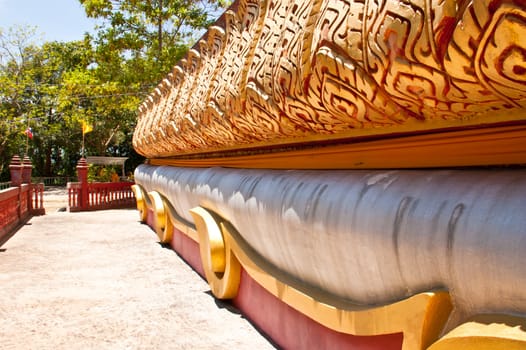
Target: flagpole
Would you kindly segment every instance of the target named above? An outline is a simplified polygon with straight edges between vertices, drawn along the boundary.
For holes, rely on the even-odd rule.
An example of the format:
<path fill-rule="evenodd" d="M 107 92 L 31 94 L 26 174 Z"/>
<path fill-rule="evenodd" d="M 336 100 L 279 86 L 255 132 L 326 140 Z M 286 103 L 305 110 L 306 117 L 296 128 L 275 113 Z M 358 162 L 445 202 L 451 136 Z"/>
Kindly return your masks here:
<path fill-rule="evenodd" d="M 25 132 L 26 138 L 26 146 L 25 155 L 28 156 L 29 140 L 29 133 L 27 132 Z M 26 131 L 29 130 L 30 126 L 30 118 L 28 115 L 27 122 L 27 126 Z"/>
<path fill-rule="evenodd" d="M 85 155 L 85 134 L 83 129 L 82 134 L 82 144 L 81 153 L 81 157 L 84 157 Z"/>

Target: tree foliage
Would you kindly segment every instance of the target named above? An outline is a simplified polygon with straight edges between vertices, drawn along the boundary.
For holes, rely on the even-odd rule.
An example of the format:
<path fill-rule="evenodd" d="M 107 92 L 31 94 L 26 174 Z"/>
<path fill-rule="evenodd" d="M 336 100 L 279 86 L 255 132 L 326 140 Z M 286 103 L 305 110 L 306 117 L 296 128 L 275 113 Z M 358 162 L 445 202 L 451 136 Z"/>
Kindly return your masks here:
<path fill-rule="evenodd" d="M 220 11 L 228 4 L 223 0 L 122 0 L 78 0 L 85 8 L 87 16 L 103 20 L 103 23 L 98 33 L 97 46 L 103 49 L 105 54 L 116 53 L 123 55 L 136 66 L 139 62 L 143 65 L 139 72 L 145 74 L 144 78 L 156 83 L 186 52 L 188 48 L 218 16 Z"/>
<path fill-rule="evenodd" d="M 45 103 L 43 95 L 35 89 L 45 74 L 39 67 L 41 49 L 32 43 L 36 31 L 32 28 L 15 27 L 7 31 L 0 30 L 0 161 L 0 173 L 5 173 L 11 155 L 15 153 L 24 153 L 25 137 L 23 133 L 29 125 L 29 121 L 36 118 L 42 111 L 41 102 Z"/>
<path fill-rule="evenodd" d="M 2 63 L 0 67 L 0 95 L 2 99 L 0 105 L 0 115 L 1 155 L 2 173 L 6 173 L 6 166 L 13 154 L 29 155 L 35 165 L 37 175 L 59 174 L 72 171 L 72 166 L 78 157 L 72 150 L 79 146 L 76 141 L 74 119 L 59 108 L 63 91 L 63 78 L 69 72 L 87 67 L 91 62 L 89 46 L 82 42 L 56 43 L 46 43 L 39 47 L 31 43 L 30 38 L 34 37 L 34 31 L 19 28 L 2 34 L 0 49 L 2 53 Z M 33 129 L 33 136 L 31 140 L 23 133 L 28 128 Z"/>
<path fill-rule="evenodd" d="M 125 156 L 133 158 L 129 165 L 140 160 L 131 145 L 138 105 L 160 80 L 185 53 L 226 4 L 222 1 L 156 0 L 77 0 L 84 6 L 87 16 L 101 20 L 95 35 L 86 34 L 84 40 L 69 42 L 48 42 L 36 46 L 36 28 L 13 28 L 7 31 L 0 28 L 0 178 L 5 181 L 8 177 L 7 165 L 14 154 L 29 155 L 33 162 L 35 176 L 74 175 L 76 162 L 81 155 L 82 139 L 81 122 L 93 125 L 93 131 L 85 135 L 85 155 L 102 155 Z M 33 131 L 33 138 L 29 139 L 23 132 L 30 126 Z"/>

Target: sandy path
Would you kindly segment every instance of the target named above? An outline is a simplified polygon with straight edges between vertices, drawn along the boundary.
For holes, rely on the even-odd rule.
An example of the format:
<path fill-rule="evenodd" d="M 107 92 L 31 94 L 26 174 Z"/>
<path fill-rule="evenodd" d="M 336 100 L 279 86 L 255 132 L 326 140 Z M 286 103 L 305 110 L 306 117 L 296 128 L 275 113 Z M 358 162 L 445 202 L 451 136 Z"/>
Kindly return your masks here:
<path fill-rule="evenodd" d="M 275 348 L 228 304 L 217 301 L 210 295 L 208 285 L 172 251 L 158 244 L 154 233 L 147 226 L 139 224 L 136 210 L 110 210 L 105 211 L 77 213 L 57 212 L 34 218 L 0 249 L 0 348 L 5 349 L 271 349 Z"/>
<path fill-rule="evenodd" d="M 50 214 L 58 211 L 67 208 L 68 202 L 68 193 L 66 187 L 60 187 L 46 186 L 44 193 L 44 207 L 47 214 Z"/>

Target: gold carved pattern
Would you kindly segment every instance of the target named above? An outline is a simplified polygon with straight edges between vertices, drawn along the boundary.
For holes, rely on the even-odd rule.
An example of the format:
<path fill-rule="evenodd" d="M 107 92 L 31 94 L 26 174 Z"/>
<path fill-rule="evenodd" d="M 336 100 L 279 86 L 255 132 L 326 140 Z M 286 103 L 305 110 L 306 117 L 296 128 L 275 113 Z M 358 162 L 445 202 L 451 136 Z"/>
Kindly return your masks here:
<path fill-rule="evenodd" d="M 139 109 L 138 125 L 134 135 L 134 147 L 147 157 L 157 157 L 333 139 L 345 139 L 366 135 L 378 135 L 526 120 L 526 5 L 521 1 L 411 0 L 325 0 L 271 1 L 239 0 L 158 86 Z"/>
<path fill-rule="evenodd" d="M 236 136 L 236 141 L 243 143 L 250 142 L 251 138 L 250 135 L 259 135 L 258 124 L 248 115 L 243 115 L 244 109 L 242 104 L 242 100 L 245 94 L 248 67 L 254 52 L 255 45 L 258 41 L 265 13 L 264 11 L 267 1 L 240 1 L 240 6 L 237 12 L 231 16 L 230 25 L 226 27 L 230 29 L 227 33 L 229 37 L 229 41 L 225 53 L 229 65 L 222 74 L 227 77 L 224 81 L 219 81 L 216 85 L 216 91 L 222 92 L 218 96 L 222 99 L 217 99 L 217 105 L 233 129 Z"/>

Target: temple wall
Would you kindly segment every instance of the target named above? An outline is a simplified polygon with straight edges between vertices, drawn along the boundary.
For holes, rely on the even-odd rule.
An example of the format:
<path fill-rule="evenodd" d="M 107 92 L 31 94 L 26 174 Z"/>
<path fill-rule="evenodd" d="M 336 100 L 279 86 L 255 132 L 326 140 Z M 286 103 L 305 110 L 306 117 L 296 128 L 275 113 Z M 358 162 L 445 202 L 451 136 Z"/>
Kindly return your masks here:
<path fill-rule="evenodd" d="M 136 170 L 134 187 L 141 219 L 156 231 L 160 241 L 170 245 L 207 279 L 214 297 L 231 300 L 283 348 L 304 347 L 374 349 L 522 349 L 526 348 L 526 281 L 524 252 L 526 248 L 526 40 L 526 6 L 524 1 L 405 0 L 375 1 L 350 0 L 278 1 L 237 0 L 141 104 L 132 145 L 149 160 Z"/>

